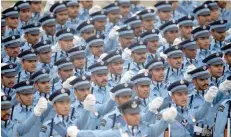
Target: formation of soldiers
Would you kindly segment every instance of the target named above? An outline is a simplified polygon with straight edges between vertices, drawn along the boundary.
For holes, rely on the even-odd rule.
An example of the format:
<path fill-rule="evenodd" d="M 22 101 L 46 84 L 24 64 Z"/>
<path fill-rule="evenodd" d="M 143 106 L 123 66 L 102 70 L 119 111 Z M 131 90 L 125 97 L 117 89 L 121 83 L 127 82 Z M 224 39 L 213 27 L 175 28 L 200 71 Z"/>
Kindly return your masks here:
<path fill-rule="evenodd" d="M 91 137 L 141 137 L 145 136 L 152 137 L 230 137 L 231 131 L 231 50 L 231 11 L 226 1 L 157 1 L 155 5 L 146 8 L 137 1 L 121 0 L 112 2 L 103 7 L 96 5 L 90 0 L 86 1 L 70 0 L 59 2 L 48 0 L 44 9 L 40 0 L 32 0 L 30 1 L 17 1 L 14 5 L 3 10 L 1 20 L 1 137 L 8 137 Z"/>

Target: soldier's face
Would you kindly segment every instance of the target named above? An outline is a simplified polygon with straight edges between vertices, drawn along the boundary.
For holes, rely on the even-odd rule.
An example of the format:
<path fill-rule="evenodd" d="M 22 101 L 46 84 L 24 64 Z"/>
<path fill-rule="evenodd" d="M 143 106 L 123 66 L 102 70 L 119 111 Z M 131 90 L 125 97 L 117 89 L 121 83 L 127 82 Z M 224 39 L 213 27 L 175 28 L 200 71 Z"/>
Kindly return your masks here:
<path fill-rule="evenodd" d="M 45 52 L 43 53 L 39 53 L 37 56 L 38 58 L 41 63 L 47 63 L 47 64 L 51 62 L 51 57 L 52 53 L 50 52 Z"/>
<path fill-rule="evenodd" d="M 6 19 L 6 23 L 8 27 L 14 29 L 18 27 L 18 17 L 7 17 Z"/>
<path fill-rule="evenodd" d="M 102 86 L 106 86 L 108 82 L 108 73 L 104 73 L 106 74 L 93 74 L 93 80 L 96 85 Z"/>
<path fill-rule="evenodd" d="M 197 79 L 193 79 L 193 84 L 196 86 L 197 90 L 206 90 L 207 89 L 209 85 L 208 86 L 209 82 L 208 79 L 203 79 L 195 78 Z"/>
<path fill-rule="evenodd" d="M 59 40 L 59 42 L 60 46 L 63 51 L 67 51 L 71 49 L 73 46 L 73 39 L 71 40 Z"/>
<path fill-rule="evenodd" d="M 95 31 L 91 31 L 89 32 L 85 32 L 82 34 L 82 38 L 85 40 L 94 35 L 95 35 Z"/>
<path fill-rule="evenodd" d="M 175 39 L 179 36 L 178 30 L 174 30 L 176 31 L 169 31 L 165 32 L 165 35 L 164 36 L 168 43 L 173 44 Z"/>
<path fill-rule="evenodd" d="M 84 101 L 88 94 L 90 94 L 90 88 L 85 88 L 87 89 L 75 89 L 75 96 L 76 96 L 78 100 L 83 101 Z"/>
<path fill-rule="evenodd" d="M 35 72 L 36 71 L 36 67 L 37 61 L 35 60 L 25 60 L 22 62 L 22 66 L 25 71 L 30 72 Z"/>
<path fill-rule="evenodd" d="M 224 41 L 226 36 L 226 32 L 218 32 L 214 30 L 213 31 L 212 29 L 211 34 L 215 40 L 220 41 Z"/>
<path fill-rule="evenodd" d="M 44 26 L 43 27 L 44 32 L 45 31 L 47 35 L 51 35 L 51 36 L 55 35 L 56 31 L 56 26 L 54 25 L 46 25 Z"/>
<path fill-rule="evenodd" d="M 144 98 L 144 99 L 149 97 L 150 93 L 150 85 L 136 85 L 134 89 L 136 93 L 136 95 L 140 98 Z"/>
<path fill-rule="evenodd" d="M 180 33 L 182 37 L 187 39 L 191 37 L 192 27 L 193 26 L 180 26 L 179 31 L 180 29 Z"/>
<path fill-rule="evenodd" d="M 95 21 L 94 24 L 95 29 L 98 31 L 104 31 L 105 29 L 105 27 L 106 21 Z"/>
<path fill-rule="evenodd" d="M 37 13 L 41 12 L 42 8 L 42 2 L 31 2 L 31 8 L 33 12 Z"/>
<path fill-rule="evenodd" d="M 130 6 L 120 6 L 120 12 L 123 17 L 128 17 L 128 16 L 130 12 Z"/>
<path fill-rule="evenodd" d="M 221 1 L 219 0 L 218 3 L 219 7 L 223 8 L 222 9 L 226 7 L 227 3 L 226 1 Z"/>
<path fill-rule="evenodd" d="M 13 87 L 15 83 L 14 83 L 16 79 L 16 77 L 14 76 L 6 76 L 2 75 L 1 79 L 2 85 L 6 86 L 4 87 L 12 88 Z"/>
<path fill-rule="evenodd" d="M 173 58 L 168 58 L 168 64 L 173 68 L 177 69 L 181 67 L 183 61 L 183 57 L 177 57 Z"/>
<path fill-rule="evenodd" d="M 35 45 L 35 44 L 39 42 L 40 36 L 40 34 L 25 34 L 25 36 L 24 36 L 29 44 Z"/>
<path fill-rule="evenodd" d="M 73 76 L 73 69 L 66 70 L 62 69 L 59 69 L 58 73 L 62 80 L 62 81 L 66 81 L 69 77 Z"/>
<path fill-rule="evenodd" d="M 125 96 L 116 96 L 115 99 L 116 103 L 119 105 L 123 104 L 130 100 L 131 98 L 132 100 L 132 96 L 131 95 L 127 95 Z"/>
<path fill-rule="evenodd" d="M 160 68 L 162 67 L 158 68 L 155 68 L 150 71 L 152 76 L 152 80 L 157 82 L 161 82 L 164 81 L 164 76 L 165 72 L 164 74 L 164 68 Z"/>
<path fill-rule="evenodd" d="M 36 82 L 34 85 L 36 89 L 38 89 L 39 92 L 44 93 L 49 93 L 51 89 L 51 85 L 50 81 L 46 81 L 48 82 Z"/>
<path fill-rule="evenodd" d="M 127 48 L 128 47 L 132 44 L 132 40 L 134 39 L 130 38 L 126 38 L 120 37 L 119 40 L 120 43 L 123 48 Z"/>
<path fill-rule="evenodd" d="M 9 47 L 5 48 L 5 50 L 8 56 L 13 57 L 17 57 L 20 53 L 20 47 Z"/>
<path fill-rule="evenodd" d="M 139 113 L 135 114 L 131 114 L 125 113 L 123 115 L 123 119 L 125 120 L 127 124 L 131 126 L 135 126 L 139 125 L 140 121 L 140 114 Z"/>
<path fill-rule="evenodd" d="M 4 35 L 5 33 L 6 27 L 4 26 L 2 27 L 1 28 L 1 34 Z"/>
<path fill-rule="evenodd" d="M 170 20 L 172 16 L 172 12 L 170 11 L 158 11 L 158 15 L 161 21 L 169 21 Z"/>
<path fill-rule="evenodd" d="M 85 65 L 86 59 L 84 58 L 76 58 L 73 63 L 74 67 L 78 69 L 83 69 Z"/>
<path fill-rule="evenodd" d="M 19 104 L 28 105 L 26 106 L 32 105 L 33 101 L 33 94 L 32 93 L 28 94 L 24 94 L 18 93 L 16 95 L 17 100 L 21 103 Z"/>
<path fill-rule="evenodd" d="M 11 109 L 7 109 L 5 110 L 1 110 L 1 119 L 2 121 L 6 121 L 10 119 Z"/>
<path fill-rule="evenodd" d="M 217 21 L 219 17 L 219 9 L 211 9 L 211 13 L 210 17 L 211 15 L 211 20 L 213 21 Z"/>
<path fill-rule="evenodd" d="M 89 0 L 85 1 L 80 1 L 82 6 L 83 6 L 83 8 L 87 9 L 91 9 L 93 5 L 93 1 L 92 0 Z"/>
<path fill-rule="evenodd" d="M 175 9 L 177 8 L 179 4 L 178 1 L 174 1 L 173 0 L 172 5 L 173 10 L 177 10 Z"/>
<path fill-rule="evenodd" d="M 209 70 L 210 73 L 213 77 L 218 78 L 222 76 L 223 74 L 223 69 L 224 69 L 223 65 L 210 65 L 208 70 Z"/>
<path fill-rule="evenodd" d="M 191 59 L 195 59 L 197 54 L 197 49 L 189 49 L 191 50 L 187 49 L 185 49 L 183 50 L 186 57 Z"/>
<path fill-rule="evenodd" d="M 101 46 L 90 46 L 90 50 L 92 54 L 93 55 L 99 57 L 100 57 L 100 56 L 103 52 L 103 45 Z"/>
<path fill-rule="evenodd" d="M 198 45 L 200 49 L 209 49 L 210 45 L 210 41 L 209 37 L 200 37 L 202 38 L 197 38 L 196 43 L 197 41 L 197 45 Z"/>
<path fill-rule="evenodd" d="M 26 22 L 30 20 L 32 16 L 32 14 L 31 9 L 21 9 L 19 13 L 20 19 L 22 21 L 26 21 Z"/>
<path fill-rule="evenodd" d="M 137 37 L 139 37 L 142 33 L 142 29 L 141 24 L 140 26 L 136 26 L 133 31 L 134 31 L 134 35 Z"/>
<path fill-rule="evenodd" d="M 55 109 L 57 114 L 61 115 L 66 116 L 69 114 L 70 110 L 70 100 L 65 100 L 67 101 L 61 101 L 55 102 L 53 106 L 54 106 Z"/>
<path fill-rule="evenodd" d="M 145 52 L 143 53 L 132 53 L 132 57 L 134 62 L 139 63 L 144 63 L 146 60 L 146 53 Z"/>
<path fill-rule="evenodd" d="M 225 54 L 224 58 L 227 64 L 231 66 L 231 52 L 229 52 Z"/>
<path fill-rule="evenodd" d="M 209 15 L 201 16 L 197 16 L 197 18 L 199 25 L 205 25 L 205 26 L 209 25 L 209 24 L 211 20 L 210 13 Z"/>
<path fill-rule="evenodd" d="M 108 66 L 108 70 L 109 68 L 110 73 L 115 74 L 122 74 L 123 68 L 123 66 L 124 62 L 117 62 L 115 63 L 110 63 Z"/>
<path fill-rule="evenodd" d="M 68 18 L 67 10 L 63 10 L 65 11 L 57 12 L 56 15 L 56 22 L 61 25 L 64 25 L 66 22 Z"/>
<path fill-rule="evenodd" d="M 144 30 L 151 31 L 153 28 L 154 30 L 154 19 L 152 20 L 142 20 L 142 26 Z"/>
<path fill-rule="evenodd" d="M 120 17 L 120 13 L 109 13 L 108 15 L 109 21 L 113 23 L 117 23 L 119 21 Z"/>
<path fill-rule="evenodd" d="M 147 44 L 147 48 L 150 53 L 156 53 L 156 51 L 159 47 L 159 44 L 157 40 L 153 40 L 155 41 L 148 41 Z"/>
<path fill-rule="evenodd" d="M 188 101 L 188 93 L 186 92 L 176 92 L 172 93 L 172 94 L 171 98 L 172 96 L 172 101 L 177 105 L 183 107 L 187 105 Z"/>
<path fill-rule="evenodd" d="M 75 5 L 71 6 L 70 6 L 67 8 L 68 12 L 68 16 L 71 18 L 76 18 L 78 16 L 78 12 L 79 6 Z"/>

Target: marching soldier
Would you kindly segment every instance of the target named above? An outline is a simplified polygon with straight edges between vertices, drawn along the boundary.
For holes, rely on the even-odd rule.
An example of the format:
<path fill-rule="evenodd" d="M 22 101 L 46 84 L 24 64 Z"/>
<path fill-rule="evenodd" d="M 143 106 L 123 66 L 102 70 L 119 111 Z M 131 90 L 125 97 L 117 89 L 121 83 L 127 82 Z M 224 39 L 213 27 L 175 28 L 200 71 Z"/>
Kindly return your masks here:
<path fill-rule="evenodd" d="M 38 20 L 39 20 L 41 16 L 42 6 L 42 1 L 40 0 L 31 0 L 33 1 L 29 1 L 32 13 L 32 22 L 38 22 Z"/>
<path fill-rule="evenodd" d="M 231 74 L 231 43 L 229 43 L 227 44 L 220 49 L 224 52 L 224 58 L 225 62 L 224 66 L 225 64 L 224 72 L 224 76 L 227 77 Z"/>
<path fill-rule="evenodd" d="M 155 10 L 153 9 L 145 9 L 141 11 L 136 15 L 139 15 L 141 18 L 141 22 L 142 20 L 141 24 L 143 31 L 149 31 L 153 30 L 156 26 L 154 26 L 154 19 L 155 13 L 154 15 Z"/>
<path fill-rule="evenodd" d="M 82 7 L 79 12 L 79 19 L 83 21 L 87 20 L 89 17 L 89 11 L 92 7 L 93 5 L 93 1 L 91 0 L 87 1 L 80 1 L 80 3 Z"/>
<path fill-rule="evenodd" d="M 106 34 L 105 30 L 105 27 L 107 19 L 106 14 L 105 16 L 105 11 L 103 10 L 98 11 L 94 12 L 89 15 L 92 20 L 92 24 L 93 24 L 96 31 L 96 34 L 99 35 L 105 35 L 106 37 L 105 32 Z"/>
<path fill-rule="evenodd" d="M 124 24 L 126 24 L 130 26 L 134 33 L 134 34 L 136 41 L 138 41 L 142 32 L 141 20 L 140 16 L 136 15 L 137 16 L 133 16 L 124 21 Z"/>
<path fill-rule="evenodd" d="M 199 6 L 194 9 L 193 12 L 197 20 L 196 21 L 195 25 L 200 26 L 208 26 L 211 20 L 210 16 L 211 14 L 210 9 L 209 9 L 207 4 L 203 4 Z"/>
<path fill-rule="evenodd" d="M 220 14 L 219 9 L 219 5 L 218 7 L 217 1 L 206 1 L 202 4 L 207 4 L 209 9 L 210 9 L 211 14 L 210 15 L 212 23 L 214 21 L 218 21 Z"/>
<path fill-rule="evenodd" d="M 179 34 L 180 34 L 179 38 L 176 39 L 185 40 L 191 38 L 191 35 L 193 34 L 191 34 L 193 27 L 194 24 L 193 23 L 194 17 L 190 15 L 186 16 L 184 16 L 178 19 L 177 22 L 177 23 L 179 27 Z"/>

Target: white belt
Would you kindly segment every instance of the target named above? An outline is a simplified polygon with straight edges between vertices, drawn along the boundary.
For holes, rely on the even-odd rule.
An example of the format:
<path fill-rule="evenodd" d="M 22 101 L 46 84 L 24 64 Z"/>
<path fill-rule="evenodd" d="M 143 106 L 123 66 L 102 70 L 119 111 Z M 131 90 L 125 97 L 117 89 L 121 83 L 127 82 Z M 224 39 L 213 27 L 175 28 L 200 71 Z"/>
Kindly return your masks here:
<path fill-rule="evenodd" d="M 202 128 L 197 126 L 194 126 L 194 133 L 199 133 L 203 136 L 209 136 L 213 133 L 210 132 L 212 131 L 206 128 Z"/>

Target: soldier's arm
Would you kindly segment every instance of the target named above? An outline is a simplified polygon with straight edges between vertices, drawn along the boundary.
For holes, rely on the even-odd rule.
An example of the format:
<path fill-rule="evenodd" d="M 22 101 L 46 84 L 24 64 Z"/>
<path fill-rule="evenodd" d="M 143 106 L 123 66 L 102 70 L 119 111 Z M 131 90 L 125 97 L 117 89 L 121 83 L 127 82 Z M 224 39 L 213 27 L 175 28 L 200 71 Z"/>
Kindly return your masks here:
<path fill-rule="evenodd" d="M 96 104 L 96 109 L 100 116 L 103 116 L 108 113 L 112 110 L 113 110 L 114 106 L 116 105 L 115 101 L 114 101 L 111 99 L 108 100 L 108 101 L 102 104 Z"/>
<path fill-rule="evenodd" d="M 210 103 L 206 101 L 204 101 L 206 102 L 202 105 L 203 106 L 198 109 L 193 111 L 193 115 L 197 121 L 203 119 L 206 115 L 208 112 L 209 107 L 211 107 L 211 103 Z"/>
<path fill-rule="evenodd" d="M 89 123 L 89 121 L 90 119 L 90 113 L 92 112 L 85 110 L 83 110 L 83 112 L 79 119 L 76 119 L 74 122 L 76 126 L 80 129 L 85 129 L 88 124 L 88 122 L 90 125 L 91 123 Z"/>
<path fill-rule="evenodd" d="M 168 122 L 162 119 L 162 121 L 161 119 L 158 123 L 152 124 L 152 125 L 148 127 L 148 136 L 154 136 L 152 135 L 159 136 L 166 130 L 168 126 Z"/>

